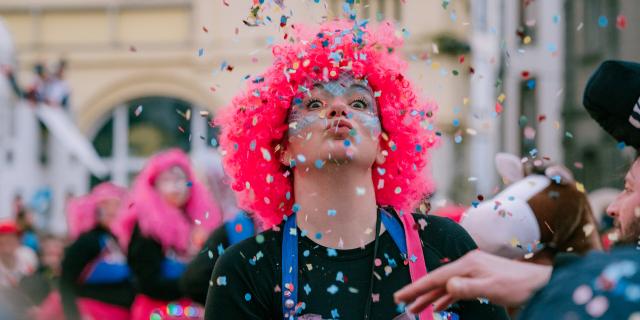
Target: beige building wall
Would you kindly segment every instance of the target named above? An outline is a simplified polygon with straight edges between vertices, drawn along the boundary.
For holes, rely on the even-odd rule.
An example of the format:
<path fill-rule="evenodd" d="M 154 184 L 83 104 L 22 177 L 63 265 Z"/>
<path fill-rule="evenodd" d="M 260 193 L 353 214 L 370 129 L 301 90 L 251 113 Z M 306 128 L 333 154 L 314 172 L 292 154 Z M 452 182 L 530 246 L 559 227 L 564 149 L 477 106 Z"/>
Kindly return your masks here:
<path fill-rule="evenodd" d="M 170 95 L 213 110 L 226 104 L 243 85 L 242 76 L 257 74 L 267 66 L 271 59 L 267 44 L 271 41 L 279 42 L 283 34 L 278 25 L 280 15 L 294 13 L 288 23 L 322 21 L 323 17 L 334 17 L 339 14 L 330 10 L 340 1 L 322 1 L 320 5 L 310 1 L 287 1 L 284 11 L 276 6 L 267 10 L 273 21 L 269 26 L 247 27 L 241 21 L 249 16 L 250 1 L 232 1 L 228 7 L 221 1 L 195 0 L 120 1 L 104 0 L 79 1 L 65 0 L 5 0 L 0 5 L 0 13 L 14 36 L 18 51 L 21 79 L 25 84 L 29 81 L 31 65 L 39 61 L 52 62 L 62 56 L 70 62 L 67 77 L 73 89 L 73 108 L 80 126 L 86 132 L 91 132 L 91 127 L 112 108 L 128 100 L 145 95 Z M 409 74 L 426 95 L 432 97 L 441 105 L 440 120 L 446 130 L 454 115 L 450 112 L 454 106 L 461 105 L 468 90 L 468 63 L 460 65 L 457 56 L 438 55 L 433 36 L 446 32 L 464 39 L 468 21 L 468 8 L 464 2 L 454 2 L 446 12 L 439 1 L 410 1 L 402 5 L 395 5 L 393 1 L 362 1 L 359 10 L 373 12 L 384 10 L 391 17 L 397 14 L 407 32 L 405 54 L 410 63 Z M 218 70 L 223 60 L 235 68 L 232 72 Z M 452 76 L 453 69 L 460 71 L 459 76 Z M 456 19 L 451 19 L 453 7 Z M 204 55 L 198 55 L 201 47 Z"/>

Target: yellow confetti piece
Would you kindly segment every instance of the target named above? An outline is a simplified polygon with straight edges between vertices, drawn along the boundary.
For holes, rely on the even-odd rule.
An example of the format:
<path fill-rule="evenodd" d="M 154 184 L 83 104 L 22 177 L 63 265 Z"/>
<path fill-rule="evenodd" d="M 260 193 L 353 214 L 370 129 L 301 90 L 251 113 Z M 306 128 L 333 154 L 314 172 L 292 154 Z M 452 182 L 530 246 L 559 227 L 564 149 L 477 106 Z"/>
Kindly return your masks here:
<path fill-rule="evenodd" d="M 523 43 L 526 44 L 530 44 L 532 40 L 533 39 L 529 36 L 527 36 L 523 39 Z"/>
<path fill-rule="evenodd" d="M 514 237 L 515 238 L 512 238 L 511 242 L 511 246 L 513 247 L 517 247 L 520 243 L 518 239 Z"/>
<path fill-rule="evenodd" d="M 498 101 L 501 103 L 503 103 L 506 98 L 506 95 L 503 93 L 501 93 L 498 97 Z"/>
<path fill-rule="evenodd" d="M 469 101 L 470 101 L 469 98 L 465 97 L 464 99 L 463 97 L 463 103 L 464 105 L 468 105 Z"/>
<path fill-rule="evenodd" d="M 576 182 L 576 186 L 577 190 L 583 193 L 585 192 L 585 189 L 583 184 L 579 182 Z"/>
<path fill-rule="evenodd" d="M 299 61 L 295 61 L 293 64 L 293 69 L 298 69 L 300 65 Z"/>
<path fill-rule="evenodd" d="M 431 63 L 433 64 L 431 65 L 433 70 L 437 70 L 440 69 L 440 63 L 436 62 L 435 63 Z"/>

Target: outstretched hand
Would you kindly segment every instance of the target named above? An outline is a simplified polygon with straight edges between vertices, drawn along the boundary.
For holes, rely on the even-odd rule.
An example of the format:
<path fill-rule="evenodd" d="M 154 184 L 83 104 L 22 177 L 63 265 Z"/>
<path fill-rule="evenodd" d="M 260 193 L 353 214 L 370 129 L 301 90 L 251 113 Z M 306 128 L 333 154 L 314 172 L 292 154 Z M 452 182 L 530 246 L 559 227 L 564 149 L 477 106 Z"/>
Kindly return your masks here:
<path fill-rule="evenodd" d="M 406 303 L 410 312 L 416 314 L 432 303 L 435 311 L 442 310 L 455 301 L 482 298 L 488 299 L 493 303 L 508 306 L 518 306 L 527 301 L 536 291 L 547 283 L 550 277 L 552 268 L 548 266 L 544 266 L 511 260 L 475 250 L 455 261 L 439 268 L 431 272 L 422 278 L 396 292 L 394 296 L 396 303 Z"/>

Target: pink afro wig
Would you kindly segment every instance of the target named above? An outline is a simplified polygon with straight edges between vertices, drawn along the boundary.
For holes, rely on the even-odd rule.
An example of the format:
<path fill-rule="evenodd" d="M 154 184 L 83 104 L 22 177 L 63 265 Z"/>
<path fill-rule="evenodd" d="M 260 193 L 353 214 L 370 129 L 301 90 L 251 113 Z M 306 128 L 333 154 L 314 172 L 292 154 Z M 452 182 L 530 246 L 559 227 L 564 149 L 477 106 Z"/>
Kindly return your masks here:
<path fill-rule="evenodd" d="M 420 101 L 412 84 L 404 75 L 407 65 L 397 52 L 403 41 L 395 35 L 394 25 L 388 21 L 381 24 L 375 31 L 363 24 L 350 21 L 331 21 L 312 28 L 298 25 L 292 26 L 296 33 L 295 41 L 273 46 L 274 61 L 264 74 L 251 79 L 246 90 L 234 98 L 230 106 L 222 110 L 216 119 L 217 123 L 222 126 L 221 145 L 225 153 L 224 166 L 233 181 L 232 187 L 238 194 L 239 205 L 244 209 L 257 214 L 267 226 L 278 224 L 285 215 L 289 215 L 295 200 L 292 193 L 292 175 L 284 174 L 288 169 L 277 160 L 288 128 L 287 119 L 293 99 L 301 96 L 305 90 L 310 90 L 313 81 L 330 81 L 338 78 L 342 72 L 347 72 L 357 78 L 366 80 L 375 94 L 383 130 L 381 146 L 388 154 L 383 165 L 374 164 L 372 179 L 376 190 L 376 202 L 382 206 L 392 206 L 397 209 L 411 211 L 423 196 L 433 190 L 433 183 L 425 170 L 428 160 L 427 149 L 431 148 L 438 140 L 432 125 L 436 105 L 432 102 Z"/>
<path fill-rule="evenodd" d="M 118 199 L 124 202 L 126 194 L 126 189 L 111 183 L 106 182 L 95 186 L 91 192 L 85 196 L 73 198 L 67 204 L 67 219 L 69 231 L 69 238 L 74 239 L 97 226 L 98 220 L 98 215 L 97 210 L 100 202 L 111 199 Z"/>
<path fill-rule="evenodd" d="M 187 155 L 179 149 L 172 149 L 153 156 L 135 179 L 129 198 L 129 202 L 119 220 L 116 231 L 122 246 L 127 248 L 134 229 L 137 224 L 142 234 L 158 241 L 164 249 L 173 249 L 179 252 L 185 252 L 188 248 L 192 229 L 195 224 L 199 224 L 208 232 L 220 224 L 221 216 L 218 207 L 213 201 L 205 186 L 196 180 Z M 176 166 L 181 168 L 186 174 L 189 182 L 189 198 L 183 210 L 174 207 L 161 198 L 154 186 L 155 180 L 159 174 Z"/>

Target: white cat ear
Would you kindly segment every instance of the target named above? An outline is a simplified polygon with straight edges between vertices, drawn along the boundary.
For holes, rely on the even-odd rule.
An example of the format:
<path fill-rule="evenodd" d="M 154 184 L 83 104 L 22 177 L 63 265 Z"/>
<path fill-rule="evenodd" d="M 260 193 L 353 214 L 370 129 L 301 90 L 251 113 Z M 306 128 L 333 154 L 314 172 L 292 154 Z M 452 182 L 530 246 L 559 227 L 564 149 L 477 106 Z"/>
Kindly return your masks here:
<path fill-rule="evenodd" d="M 497 153 L 495 156 L 495 162 L 496 168 L 499 174 L 502 178 L 504 183 L 508 185 L 518 181 L 525 177 L 523 165 L 520 159 L 514 155 L 506 153 Z"/>
<path fill-rule="evenodd" d="M 576 182 L 570 170 L 563 166 L 559 165 L 554 165 L 549 167 L 545 171 L 545 175 L 556 183 L 559 184 L 571 184 Z"/>

